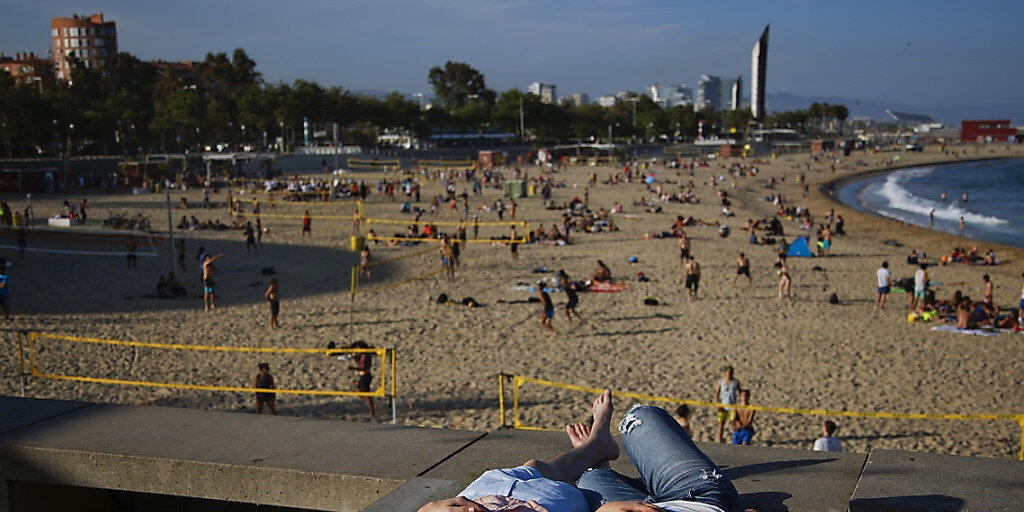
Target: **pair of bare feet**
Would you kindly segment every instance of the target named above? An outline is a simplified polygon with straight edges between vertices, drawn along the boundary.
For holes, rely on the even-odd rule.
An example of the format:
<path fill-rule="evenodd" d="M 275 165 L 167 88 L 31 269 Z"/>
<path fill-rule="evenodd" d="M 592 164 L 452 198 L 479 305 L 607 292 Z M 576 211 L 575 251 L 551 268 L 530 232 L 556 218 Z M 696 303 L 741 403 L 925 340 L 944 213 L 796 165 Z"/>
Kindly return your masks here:
<path fill-rule="evenodd" d="M 593 406 L 593 422 L 589 425 L 584 422 L 566 425 L 565 429 L 573 449 L 585 445 L 589 445 L 596 455 L 597 460 L 592 467 L 607 467 L 609 461 L 617 459 L 620 451 L 618 444 L 612 437 L 610 427 L 613 410 L 610 391 L 606 390 L 595 399 Z"/>

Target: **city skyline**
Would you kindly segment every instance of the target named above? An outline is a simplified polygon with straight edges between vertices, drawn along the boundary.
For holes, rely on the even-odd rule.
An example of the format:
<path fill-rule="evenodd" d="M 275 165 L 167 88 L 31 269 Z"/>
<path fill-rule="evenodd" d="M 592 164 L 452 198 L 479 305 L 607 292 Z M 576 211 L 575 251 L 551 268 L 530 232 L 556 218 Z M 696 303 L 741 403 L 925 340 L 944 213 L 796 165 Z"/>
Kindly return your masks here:
<path fill-rule="evenodd" d="M 307 79 L 348 88 L 430 92 L 425 80 L 427 69 L 449 59 L 468 63 L 484 73 L 492 89 L 525 88 L 538 79 L 557 84 L 564 93 L 584 92 L 593 98 L 658 82 L 694 85 L 700 75 L 739 76 L 750 85 L 750 46 L 766 23 L 772 23 L 772 70 L 766 93 L 841 97 L 916 107 L 928 113 L 932 108 L 959 109 L 966 118 L 975 110 L 1004 110 L 1007 117 L 1021 118 L 1024 111 L 1014 92 L 1024 75 L 1018 67 L 1004 65 L 1013 49 L 1012 12 L 1024 13 L 1019 3 L 995 2 L 982 9 L 941 1 L 936 9 L 922 10 L 896 5 L 847 9 L 838 4 L 816 5 L 813 16 L 802 3 L 725 11 L 699 5 L 684 9 L 669 2 L 645 2 L 625 7 L 609 2 L 581 3 L 579 9 L 537 17 L 538 2 L 386 2 L 370 5 L 304 1 L 282 12 L 249 7 L 239 19 L 237 4 L 186 1 L 173 5 L 142 5 L 122 0 L 98 0 L 87 5 L 61 0 L 39 4 L 2 1 L 9 26 L 0 36 L 0 52 L 31 52 L 46 56 L 50 18 L 99 13 L 118 24 L 119 48 L 146 60 L 202 59 L 206 53 L 243 48 L 256 60 L 267 81 Z M 868 21 L 902 20 L 898 30 L 882 30 Z M 530 30 L 503 30 L 522 22 Z M 699 11 L 700 24 L 689 21 Z"/>

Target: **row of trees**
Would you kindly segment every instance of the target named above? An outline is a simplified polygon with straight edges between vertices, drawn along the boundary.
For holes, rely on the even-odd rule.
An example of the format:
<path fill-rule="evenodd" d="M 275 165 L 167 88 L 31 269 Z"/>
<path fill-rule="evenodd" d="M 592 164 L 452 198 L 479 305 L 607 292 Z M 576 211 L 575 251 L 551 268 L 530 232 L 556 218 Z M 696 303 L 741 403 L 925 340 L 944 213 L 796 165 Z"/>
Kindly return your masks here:
<path fill-rule="evenodd" d="M 232 54 L 213 53 L 191 66 L 145 63 L 126 53 L 119 54 L 111 67 L 103 72 L 74 65 L 70 84 L 53 83 L 46 87 L 19 85 L 8 75 L 0 73 L 0 151 L 5 156 L 55 154 L 70 146 L 73 154 L 130 154 L 159 151 L 173 152 L 220 144 L 271 147 L 279 136 L 290 145 L 303 140 L 303 123 L 307 121 L 320 142 L 332 141 L 332 124 L 340 126 L 342 143 L 372 145 L 381 131 L 407 132 L 423 137 L 437 130 L 466 131 L 487 130 L 519 133 L 521 115 L 525 122 L 527 138 L 545 142 L 606 139 L 609 131 L 615 139 L 677 141 L 696 137 L 698 122 L 704 120 L 704 136 L 747 128 L 750 120 L 749 110 L 718 112 L 695 110 L 692 106 L 660 107 L 644 94 L 608 108 L 597 105 L 565 106 L 543 103 L 536 95 L 513 89 L 499 93 L 487 87 L 484 75 L 464 63 L 450 62 L 429 70 L 427 79 L 435 94 L 435 106 L 424 111 L 419 103 L 394 92 L 382 98 L 354 94 L 339 86 L 328 87 L 306 80 L 272 83 L 264 80 L 246 51 L 237 48 Z M 807 131 L 827 119 L 846 119 L 845 107 L 815 104 L 807 111 L 775 113 L 769 123 Z"/>

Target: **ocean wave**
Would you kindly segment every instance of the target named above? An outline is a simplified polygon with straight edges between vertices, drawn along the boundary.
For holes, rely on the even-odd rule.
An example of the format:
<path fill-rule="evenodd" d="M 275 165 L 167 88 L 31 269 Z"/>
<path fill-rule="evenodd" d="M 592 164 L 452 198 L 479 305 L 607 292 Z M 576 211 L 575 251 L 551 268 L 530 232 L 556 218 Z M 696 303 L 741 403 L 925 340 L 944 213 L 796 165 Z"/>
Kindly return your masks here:
<path fill-rule="evenodd" d="M 934 218 L 958 222 L 962 216 L 966 223 L 990 225 L 997 225 L 1006 224 L 1007 221 L 998 217 L 981 214 L 963 208 L 959 202 L 942 202 L 930 200 L 914 195 L 902 185 L 907 180 L 914 177 L 924 176 L 933 170 L 928 168 L 890 174 L 878 190 L 877 194 L 887 201 L 889 209 L 927 216 L 934 209 Z"/>

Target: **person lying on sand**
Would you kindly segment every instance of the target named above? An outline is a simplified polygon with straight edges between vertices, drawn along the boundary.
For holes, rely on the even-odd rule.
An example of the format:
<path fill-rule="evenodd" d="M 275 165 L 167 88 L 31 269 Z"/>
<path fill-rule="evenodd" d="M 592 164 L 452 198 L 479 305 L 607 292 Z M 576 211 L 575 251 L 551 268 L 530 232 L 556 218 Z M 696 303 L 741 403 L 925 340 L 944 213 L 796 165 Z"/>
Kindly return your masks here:
<path fill-rule="evenodd" d="M 736 489 L 719 467 L 697 448 L 690 437 L 666 411 L 654 406 L 634 406 L 624 417 L 618 428 L 628 456 L 638 470 L 642 484 L 631 484 L 626 477 L 610 468 L 608 462 L 619 457 L 619 447 L 610 432 L 612 411 L 611 394 L 607 389 L 593 403 L 591 424 L 579 423 L 565 426 L 571 449 L 545 461 L 529 460 L 519 467 L 486 471 L 456 497 L 426 504 L 417 512 L 486 512 L 490 510 L 537 512 L 740 512 L 742 508 Z"/>

